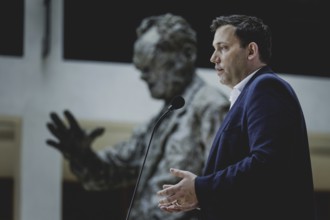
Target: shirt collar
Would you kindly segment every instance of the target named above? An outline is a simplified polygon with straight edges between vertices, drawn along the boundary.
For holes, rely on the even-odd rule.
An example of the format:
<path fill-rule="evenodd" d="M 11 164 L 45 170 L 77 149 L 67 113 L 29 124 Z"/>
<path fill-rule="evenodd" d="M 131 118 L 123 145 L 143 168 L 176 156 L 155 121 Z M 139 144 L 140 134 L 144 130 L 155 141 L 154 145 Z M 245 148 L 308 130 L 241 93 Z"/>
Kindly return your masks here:
<path fill-rule="evenodd" d="M 230 95 L 229 99 L 231 103 L 230 108 L 231 108 L 237 99 L 243 89 L 248 82 L 252 77 L 260 68 L 256 70 L 250 74 L 241 81 L 238 84 L 234 86 L 230 94 Z"/>

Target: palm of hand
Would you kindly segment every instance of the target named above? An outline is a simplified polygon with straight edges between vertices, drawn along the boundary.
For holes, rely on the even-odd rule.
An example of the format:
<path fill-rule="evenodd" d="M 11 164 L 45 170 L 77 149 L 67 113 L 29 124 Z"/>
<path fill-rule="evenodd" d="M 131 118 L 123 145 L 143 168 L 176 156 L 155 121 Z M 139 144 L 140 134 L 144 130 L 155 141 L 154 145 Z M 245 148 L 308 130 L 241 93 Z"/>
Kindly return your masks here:
<path fill-rule="evenodd" d="M 103 134 L 104 130 L 103 128 L 98 128 L 94 130 L 88 135 L 86 133 L 80 126 L 77 121 L 74 117 L 70 112 L 66 110 L 64 114 L 68 122 L 68 126 L 61 120 L 57 114 L 52 112 L 50 115 L 52 121 L 51 123 L 47 123 L 47 127 L 51 134 L 56 137 L 57 141 L 51 140 L 49 139 L 45 142 L 49 145 L 59 150 L 68 159 L 82 155 L 87 151 L 90 150 L 91 145 L 95 138 Z"/>

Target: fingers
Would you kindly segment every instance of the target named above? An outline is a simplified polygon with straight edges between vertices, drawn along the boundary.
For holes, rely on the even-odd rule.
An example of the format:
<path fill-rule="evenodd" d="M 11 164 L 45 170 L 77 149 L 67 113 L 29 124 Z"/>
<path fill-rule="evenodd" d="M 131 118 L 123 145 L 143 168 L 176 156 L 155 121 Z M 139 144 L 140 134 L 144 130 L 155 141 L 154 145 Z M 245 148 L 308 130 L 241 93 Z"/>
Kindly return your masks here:
<path fill-rule="evenodd" d="M 168 188 L 174 185 L 171 184 L 164 184 L 163 186 L 163 190 L 164 189 Z"/>
<path fill-rule="evenodd" d="M 56 138 L 61 139 L 62 135 L 63 137 L 63 131 L 65 130 L 58 129 L 52 124 L 51 123 L 47 123 L 47 127 L 48 129 Z"/>
<path fill-rule="evenodd" d="M 161 190 L 156 193 L 160 196 L 165 197 L 159 200 L 158 207 L 162 210 L 166 212 L 180 212 L 192 210 L 196 208 L 198 204 L 197 198 L 195 198 L 194 193 L 194 187 L 193 182 L 196 175 L 188 171 L 171 168 L 170 171 L 172 175 L 183 179 L 180 182 L 174 185 L 168 184 L 164 184 Z"/>
<path fill-rule="evenodd" d="M 52 140 L 46 140 L 46 144 L 58 150 L 59 150 L 59 151 L 64 153 L 61 145 L 58 143 Z"/>
<path fill-rule="evenodd" d="M 174 202 L 167 204 L 160 204 L 159 202 L 158 206 L 160 209 L 166 212 L 171 212 L 169 213 L 176 212 L 183 212 L 192 210 L 198 208 L 198 203 L 181 203 L 179 200 L 175 200 Z"/>
<path fill-rule="evenodd" d="M 159 206 L 169 206 L 173 204 L 178 201 L 179 196 L 174 194 L 175 195 L 167 196 L 167 197 L 160 200 L 159 201 Z"/>
<path fill-rule="evenodd" d="M 62 153 L 63 153 L 63 156 L 68 159 L 70 158 L 70 154 L 66 151 L 64 150 L 63 145 L 60 144 L 52 140 L 48 139 L 47 141 L 46 139 L 46 144 L 52 147 L 53 147 Z"/>
<path fill-rule="evenodd" d="M 181 194 L 177 192 L 179 192 L 179 188 L 177 185 L 173 185 L 165 184 L 167 185 L 163 185 L 163 190 L 157 192 L 158 195 L 164 197 L 164 198 L 159 200 L 159 204 L 162 205 L 168 206 L 175 202 L 177 202 L 181 195 Z"/>
<path fill-rule="evenodd" d="M 192 210 L 197 208 L 199 206 L 195 205 L 181 206 L 177 206 L 177 205 L 173 203 L 174 204 L 167 205 L 169 206 L 162 205 L 158 205 L 159 208 L 164 211 L 167 212 L 171 213 L 176 212 L 183 212 Z"/>
<path fill-rule="evenodd" d="M 163 186 L 163 190 L 158 191 L 157 194 L 160 196 L 165 196 L 169 198 L 168 196 L 170 196 L 176 194 L 180 189 L 178 185 L 164 184 Z M 170 171 L 172 175 L 183 178 L 184 176 L 183 171 L 177 169 L 171 168 Z M 175 200 L 174 198 L 173 200 Z"/>
<path fill-rule="evenodd" d="M 166 212 L 172 213 L 174 212 L 178 212 L 182 211 L 182 209 L 174 204 L 171 204 L 167 206 L 165 205 L 160 205 L 159 203 L 158 207 L 162 210 Z"/>
<path fill-rule="evenodd" d="M 64 124 L 60 119 L 56 113 L 52 112 L 51 114 L 50 112 L 50 116 L 53 122 L 57 129 L 62 130 L 66 130 L 66 126 Z M 54 127 L 53 127 L 54 129 L 56 128 Z"/>
<path fill-rule="evenodd" d="M 163 190 L 158 191 L 157 194 L 160 196 L 168 196 L 172 195 L 176 192 L 175 187 L 175 185 L 163 185 Z"/>
<path fill-rule="evenodd" d="M 49 145 L 53 147 L 58 149 L 58 143 L 52 140 L 46 140 L 47 145 Z"/>
<path fill-rule="evenodd" d="M 80 126 L 74 116 L 67 110 L 66 111 L 65 109 L 64 114 L 68 121 L 71 129 L 77 131 L 82 132 L 82 130 Z"/>

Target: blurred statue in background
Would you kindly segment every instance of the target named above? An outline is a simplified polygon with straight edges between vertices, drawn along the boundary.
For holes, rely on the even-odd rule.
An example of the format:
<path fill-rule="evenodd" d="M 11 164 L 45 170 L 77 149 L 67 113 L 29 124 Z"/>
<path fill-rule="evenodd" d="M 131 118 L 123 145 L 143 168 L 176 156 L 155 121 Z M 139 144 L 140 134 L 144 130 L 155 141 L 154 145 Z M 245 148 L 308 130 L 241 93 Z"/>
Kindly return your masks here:
<path fill-rule="evenodd" d="M 180 95 L 185 99 L 185 106 L 167 115 L 157 129 L 154 135 L 151 147 L 146 161 L 130 216 L 135 220 L 184 220 L 198 219 L 194 211 L 185 213 L 169 214 L 160 210 L 157 205 L 159 200 L 157 193 L 162 187 L 164 183 L 171 183 L 175 184 L 177 180 L 169 174 L 169 168 L 174 167 L 190 171 L 197 174 L 201 173 L 214 136 L 221 122 L 229 107 L 229 102 L 227 98 L 220 90 L 209 85 L 200 78 L 196 73 L 195 63 L 197 54 L 197 46 L 196 33 L 183 17 L 169 14 L 144 18 L 137 30 L 137 39 L 134 45 L 133 63 L 141 72 L 141 78 L 147 85 L 153 98 L 163 100 L 164 105 L 160 112 L 144 124 L 135 128 L 129 140 L 117 144 L 103 150 L 95 151 L 91 148 L 93 141 L 103 133 L 104 129 L 97 128 L 88 134 L 80 126 L 75 118 L 69 111 L 63 112 L 68 121 L 68 126 L 54 111 L 50 115 L 52 121 L 46 125 L 57 140 L 47 140 L 47 144 L 59 150 L 69 162 L 72 171 L 87 190 L 105 190 L 131 186 L 135 185 L 150 138 L 150 135 L 157 120 L 167 109 L 173 97 Z"/>

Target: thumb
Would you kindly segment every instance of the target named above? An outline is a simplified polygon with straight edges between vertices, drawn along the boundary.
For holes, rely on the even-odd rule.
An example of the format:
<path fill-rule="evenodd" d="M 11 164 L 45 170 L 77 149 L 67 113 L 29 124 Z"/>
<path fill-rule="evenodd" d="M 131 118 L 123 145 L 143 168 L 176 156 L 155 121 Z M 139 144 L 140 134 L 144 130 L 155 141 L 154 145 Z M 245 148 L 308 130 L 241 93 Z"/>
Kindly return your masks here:
<path fill-rule="evenodd" d="M 186 177 L 186 171 L 180 170 L 179 169 L 171 168 L 170 171 L 172 175 L 177 177 L 182 178 Z"/>
<path fill-rule="evenodd" d="M 101 127 L 99 128 L 97 128 L 92 131 L 89 135 L 89 137 L 93 140 L 99 136 L 100 136 L 104 133 L 105 129 Z"/>

